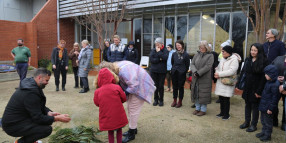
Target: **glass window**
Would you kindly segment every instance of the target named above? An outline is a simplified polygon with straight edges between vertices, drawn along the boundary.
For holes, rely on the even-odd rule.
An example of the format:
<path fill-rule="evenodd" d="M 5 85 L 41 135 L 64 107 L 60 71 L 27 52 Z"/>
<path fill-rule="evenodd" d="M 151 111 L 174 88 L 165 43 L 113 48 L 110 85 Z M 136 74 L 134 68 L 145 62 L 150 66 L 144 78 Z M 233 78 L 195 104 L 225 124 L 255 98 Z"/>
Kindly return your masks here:
<path fill-rule="evenodd" d="M 219 53 L 221 52 L 221 48 L 220 46 L 221 44 L 229 39 L 229 31 L 230 23 L 229 25 L 230 19 L 230 13 L 217 13 L 216 16 L 216 25 L 215 42 L 215 50 L 218 54 Z"/>
<path fill-rule="evenodd" d="M 235 12 L 233 13 L 232 28 L 232 39 L 234 43 L 233 48 L 234 48 L 234 52 L 239 54 L 243 60 L 244 58 L 243 54 L 245 42 L 246 28 L 247 18 L 243 12 Z"/>
<path fill-rule="evenodd" d="M 154 20 L 154 33 L 156 33 L 161 34 L 162 32 L 162 17 L 155 17 Z"/>
<path fill-rule="evenodd" d="M 143 25 L 143 33 L 152 33 L 152 18 L 144 18 Z"/>
<path fill-rule="evenodd" d="M 206 40 L 207 42 L 212 44 L 213 43 L 214 35 L 214 27 L 215 23 L 214 18 L 214 14 L 203 14 L 202 19 L 201 30 L 202 28 L 201 34 L 202 38 L 201 36 L 201 40 Z M 197 42 L 199 42 L 198 40 Z"/>
<path fill-rule="evenodd" d="M 194 55 L 198 49 L 199 40 L 200 34 L 200 16 L 199 14 L 197 15 L 190 15 L 189 17 L 188 34 L 188 38 L 187 51 L 189 54 Z"/>
<path fill-rule="evenodd" d="M 149 56 L 151 50 L 151 46 L 152 42 L 151 44 L 152 34 L 143 34 L 143 56 Z"/>
<path fill-rule="evenodd" d="M 124 38 L 128 39 L 127 40 L 127 43 L 123 43 L 123 44 L 127 44 L 131 39 L 131 21 L 123 21 L 125 22 L 121 22 L 118 27 L 117 30 L 117 35 L 119 35 L 121 39 Z"/>
<path fill-rule="evenodd" d="M 187 44 L 187 16 L 178 16 L 177 19 L 177 40 L 183 40 L 185 44 L 186 42 Z"/>
<path fill-rule="evenodd" d="M 174 40 L 175 30 L 174 32 L 175 28 L 175 18 L 173 17 L 165 17 L 165 30 L 164 34 L 165 34 L 164 36 L 166 40 L 165 41 L 165 45 L 171 44 L 174 45 Z"/>
<path fill-rule="evenodd" d="M 134 34 L 135 46 L 138 50 L 139 57 L 141 57 L 141 31 L 142 19 L 134 19 Z"/>

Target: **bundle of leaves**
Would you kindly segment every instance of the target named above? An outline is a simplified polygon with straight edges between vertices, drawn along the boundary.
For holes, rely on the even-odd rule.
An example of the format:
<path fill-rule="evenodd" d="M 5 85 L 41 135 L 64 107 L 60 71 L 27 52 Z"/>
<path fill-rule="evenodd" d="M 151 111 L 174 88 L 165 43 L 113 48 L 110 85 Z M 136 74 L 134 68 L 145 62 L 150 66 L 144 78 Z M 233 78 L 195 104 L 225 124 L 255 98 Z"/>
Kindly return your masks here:
<path fill-rule="evenodd" d="M 72 128 L 66 128 L 58 130 L 54 135 L 50 136 L 49 141 L 49 143 L 100 143 L 102 142 L 95 137 L 96 132 L 93 127 L 78 126 L 80 127 Z"/>

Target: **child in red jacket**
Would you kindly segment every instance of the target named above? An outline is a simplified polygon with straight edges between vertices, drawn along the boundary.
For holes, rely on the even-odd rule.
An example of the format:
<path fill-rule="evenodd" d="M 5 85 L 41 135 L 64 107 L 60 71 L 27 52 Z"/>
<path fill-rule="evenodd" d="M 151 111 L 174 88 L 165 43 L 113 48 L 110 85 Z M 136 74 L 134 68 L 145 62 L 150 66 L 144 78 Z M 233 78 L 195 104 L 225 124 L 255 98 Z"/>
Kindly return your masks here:
<path fill-rule="evenodd" d="M 122 127 L 123 127 L 128 124 L 128 122 L 126 114 L 122 102 L 123 104 L 126 100 L 126 96 L 122 89 L 119 85 L 115 84 L 119 82 L 118 76 L 106 68 L 104 68 L 99 71 L 98 77 L 96 79 L 94 84 L 97 89 L 94 94 L 94 101 L 95 105 L 99 107 L 99 127 L 101 131 L 108 131 L 108 133 L 109 143 L 113 143 L 114 141 L 114 130 L 118 131 L 117 132 L 117 143 L 121 143 L 122 141 Z"/>

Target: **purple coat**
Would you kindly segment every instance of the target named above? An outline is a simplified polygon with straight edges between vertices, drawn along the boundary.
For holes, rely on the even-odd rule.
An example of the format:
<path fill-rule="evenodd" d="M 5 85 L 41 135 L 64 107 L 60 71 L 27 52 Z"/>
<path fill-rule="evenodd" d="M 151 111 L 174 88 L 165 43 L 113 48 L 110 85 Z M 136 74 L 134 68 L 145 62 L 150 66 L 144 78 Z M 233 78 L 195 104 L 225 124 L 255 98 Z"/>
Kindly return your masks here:
<path fill-rule="evenodd" d="M 148 73 L 142 68 L 138 65 L 132 62 L 128 61 L 119 61 L 121 62 L 117 62 L 117 64 L 119 68 L 119 72 L 120 84 L 124 91 L 126 91 L 131 94 L 133 94 L 137 96 L 141 99 L 149 103 L 150 105 L 152 95 L 153 95 L 156 88 L 154 85 L 154 82 Z"/>

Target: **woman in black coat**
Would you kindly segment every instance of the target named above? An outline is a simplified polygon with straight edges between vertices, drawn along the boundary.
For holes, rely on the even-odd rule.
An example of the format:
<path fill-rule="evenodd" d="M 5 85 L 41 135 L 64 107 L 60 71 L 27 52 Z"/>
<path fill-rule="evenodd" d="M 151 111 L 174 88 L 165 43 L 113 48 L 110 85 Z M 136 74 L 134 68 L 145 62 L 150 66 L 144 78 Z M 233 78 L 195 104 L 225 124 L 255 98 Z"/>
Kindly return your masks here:
<path fill-rule="evenodd" d="M 184 44 L 182 40 L 178 40 L 175 44 L 176 48 L 177 51 L 172 54 L 171 65 L 172 63 L 171 75 L 172 79 L 173 91 L 173 98 L 174 100 L 170 107 L 174 107 L 179 108 L 182 106 L 182 102 L 184 95 L 184 86 L 186 78 L 186 74 L 189 68 L 190 64 L 189 56 L 185 50 L 184 49 Z M 178 91 L 179 93 L 179 101 L 177 104 Z"/>
<path fill-rule="evenodd" d="M 138 50 L 134 47 L 135 45 L 134 41 L 130 41 L 126 47 L 125 52 L 126 50 L 126 60 L 130 61 L 136 64 L 140 64 L 138 62 L 139 57 L 138 56 Z"/>
<path fill-rule="evenodd" d="M 110 46 L 110 42 L 109 41 L 105 41 L 104 44 L 103 56 L 103 60 L 108 61 L 107 54 L 107 52 Z"/>
<path fill-rule="evenodd" d="M 249 57 L 245 59 L 244 67 L 243 68 L 240 75 L 236 88 L 238 91 L 238 85 L 241 84 L 242 80 L 243 74 L 245 74 L 245 81 L 244 79 L 245 84 L 244 89 L 240 89 L 244 91 L 243 92 L 242 96 L 245 101 L 245 122 L 239 127 L 242 129 L 249 128 L 245 131 L 250 132 L 252 132 L 257 130 L 256 126 L 257 126 L 258 121 L 259 117 L 259 111 L 258 109 L 261 95 L 264 88 L 264 86 L 266 82 L 264 71 L 263 69 L 268 65 L 267 59 L 264 53 L 263 46 L 262 44 L 256 43 L 251 46 Z M 252 114 L 252 121 L 251 118 L 251 112 Z M 251 120 L 251 125 L 250 123 Z"/>

